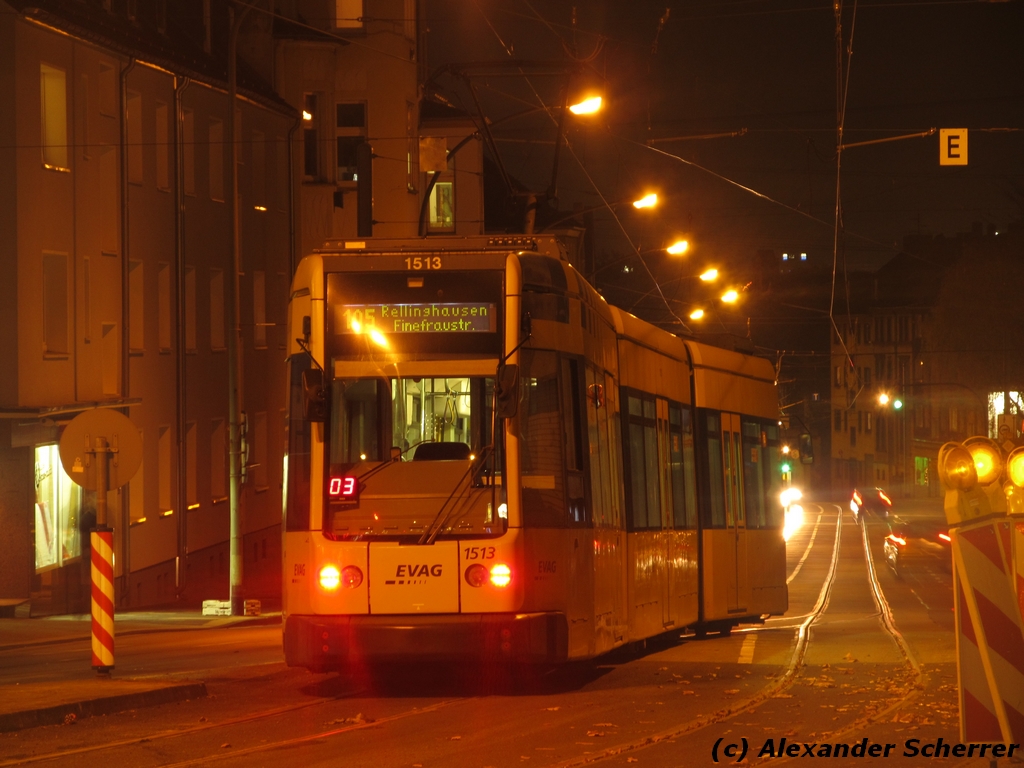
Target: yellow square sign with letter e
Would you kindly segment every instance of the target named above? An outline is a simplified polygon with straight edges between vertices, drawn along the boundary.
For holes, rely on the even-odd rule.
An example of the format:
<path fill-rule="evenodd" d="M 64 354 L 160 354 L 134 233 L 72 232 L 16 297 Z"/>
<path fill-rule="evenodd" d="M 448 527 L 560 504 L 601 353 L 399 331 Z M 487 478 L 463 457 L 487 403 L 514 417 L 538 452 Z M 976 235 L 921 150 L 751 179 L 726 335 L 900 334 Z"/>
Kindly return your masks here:
<path fill-rule="evenodd" d="M 968 129 L 962 129 L 940 129 L 939 133 L 940 165 L 968 165 Z"/>

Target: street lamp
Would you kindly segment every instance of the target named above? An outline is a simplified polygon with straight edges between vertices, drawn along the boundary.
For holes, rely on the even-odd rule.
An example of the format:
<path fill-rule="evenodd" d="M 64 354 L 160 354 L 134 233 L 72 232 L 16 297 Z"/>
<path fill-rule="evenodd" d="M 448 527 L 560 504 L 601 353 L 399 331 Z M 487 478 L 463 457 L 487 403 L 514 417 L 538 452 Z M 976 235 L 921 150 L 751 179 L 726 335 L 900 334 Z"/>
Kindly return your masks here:
<path fill-rule="evenodd" d="M 637 209 L 646 209 L 655 207 L 658 203 L 658 195 L 652 192 L 646 194 L 638 200 L 633 201 L 632 205 Z"/>
<path fill-rule="evenodd" d="M 725 303 L 732 304 L 737 302 L 739 297 L 739 293 L 734 289 L 729 289 L 719 298 Z"/>
<path fill-rule="evenodd" d="M 584 99 L 578 103 L 568 107 L 569 111 L 575 115 L 591 115 L 601 110 L 603 103 L 602 97 L 594 95 Z"/>
<path fill-rule="evenodd" d="M 680 255 L 688 251 L 689 245 L 688 241 L 684 240 L 678 240 L 666 248 L 666 252 L 672 255 Z"/>
<path fill-rule="evenodd" d="M 709 268 L 704 272 L 699 275 L 700 279 L 705 282 L 712 282 L 717 279 L 719 274 L 717 269 Z"/>

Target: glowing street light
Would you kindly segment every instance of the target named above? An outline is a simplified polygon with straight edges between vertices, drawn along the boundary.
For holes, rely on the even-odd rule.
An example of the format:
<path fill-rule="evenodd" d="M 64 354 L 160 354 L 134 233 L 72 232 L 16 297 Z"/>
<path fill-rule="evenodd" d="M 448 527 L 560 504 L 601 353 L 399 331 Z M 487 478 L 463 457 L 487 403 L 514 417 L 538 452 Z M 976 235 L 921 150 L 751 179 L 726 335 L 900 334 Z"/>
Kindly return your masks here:
<path fill-rule="evenodd" d="M 698 308 L 689 313 L 688 317 L 692 320 L 702 320 L 705 314 L 704 309 Z"/>
<path fill-rule="evenodd" d="M 721 300 L 726 303 L 736 303 L 739 296 L 738 292 L 734 289 L 730 289 L 721 296 Z"/>
<path fill-rule="evenodd" d="M 684 240 L 679 240 L 666 248 L 667 253 L 673 255 L 677 255 L 685 253 L 688 249 L 688 241 Z"/>
<path fill-rule="evenodd" d="M 717 279 L 719 273 L 717 269 L 711 268 L 704 272 L 699 276 L 702 281 L 707 282 L 711 282 Z"/>
<path fill-rule="evenodd" d="M 878 395 L 878 401 L 880 405 L 885 406 L 889 404 L 890 400 L 888 393 L 882 393 Z"/>
<path fill-rule="evenodd" d="M 656 206 L 658 202 L 658 195 L 655 193 L 649 193 L 632 203 L 635 208 L 640 209 L 652 208 Z"/>
<path fill-rule="evenodd" d="M 601 110 L 603 104 L 603 100 L 601 96 L 591 96 L 574 105 L 569 106 L 569 111 L 576 115 L 588 115 L 593 114 Z"/>

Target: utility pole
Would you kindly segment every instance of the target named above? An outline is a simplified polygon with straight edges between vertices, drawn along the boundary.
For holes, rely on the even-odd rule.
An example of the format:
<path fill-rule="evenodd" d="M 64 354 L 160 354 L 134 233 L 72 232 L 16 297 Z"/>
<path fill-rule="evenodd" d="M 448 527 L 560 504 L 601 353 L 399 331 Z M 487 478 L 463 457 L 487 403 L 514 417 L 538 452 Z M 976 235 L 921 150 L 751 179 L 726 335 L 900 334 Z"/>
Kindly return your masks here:
<path fill-rule="evenodd" d="M 230 523 L 229 594 L 232 616 L 244 615 L 243 566 L 243 528 L 241 519 L 243 398 L 242 393 L 243 381 L 240 282 L 242 270 L 239 223 L 237 141 L 236 109 L 237 97 L 237 42 L 241 24 L 252 6 L 247 6 L 236 16 L 233 4 L 228 3 L 229 38 L 228 43 L 228 74 L 229 108 L 228 121 L 230 180 L 228 193 L 231 215 L 230 238 L 232 258 L 232 273 L 229 285 L 229 302 L 232 326 L 227 339 L 229 430 L 229 505 Z"/>

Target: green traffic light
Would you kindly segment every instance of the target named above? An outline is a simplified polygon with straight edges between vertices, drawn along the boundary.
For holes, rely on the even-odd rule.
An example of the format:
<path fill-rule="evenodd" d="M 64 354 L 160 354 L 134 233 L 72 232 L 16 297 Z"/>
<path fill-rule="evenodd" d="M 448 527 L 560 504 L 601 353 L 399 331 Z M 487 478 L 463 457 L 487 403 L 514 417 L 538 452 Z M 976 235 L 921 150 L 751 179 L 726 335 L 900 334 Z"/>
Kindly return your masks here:
<path fill-rule="evenodd" d="M 787 462 L 782 464 L 781 464 L 780 468 L 782 473 L 789 473 L 791 470 L 791 465 Z"/>
<path fill-rule="evenodd" d="M 900 410 L 903 406 L 903 402 L 899 399 L 895 399 L 893 402 L 893 409 L 896 410 Z"/>

